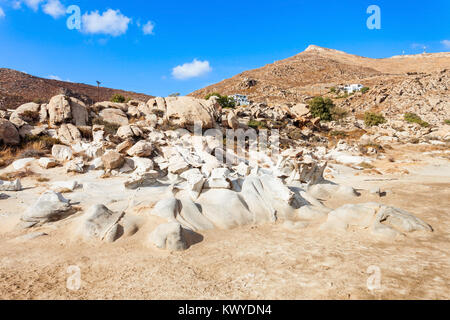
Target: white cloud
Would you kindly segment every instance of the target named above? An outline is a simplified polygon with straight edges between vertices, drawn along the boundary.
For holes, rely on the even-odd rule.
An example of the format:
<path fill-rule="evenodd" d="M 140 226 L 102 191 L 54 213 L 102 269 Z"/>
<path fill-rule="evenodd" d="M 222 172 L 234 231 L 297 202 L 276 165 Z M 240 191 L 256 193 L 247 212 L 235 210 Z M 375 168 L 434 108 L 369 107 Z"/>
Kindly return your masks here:
<path fill-rule="evenodd" d="M 93 12 L 84 14 L 82 17 L 83 26 L 82 29 L 85 33 L 100 34 L 108 34 L 114 36 L 118 36 L 124 34 L 128 30 L 128 25 L 131 21 L 131 19 L 121 14 L 119 10 L 108 9 L 100 15 L 98 11 L 93 11 Z"/>
<path fill-rule="evenodd" d="M 59 77 L 60 76 L 54 75 L 50 75 L 46 77 L 49 79 L 56 80 L 60 81 L 71 82 L 70 79 L 68 79 L 64 80 Z"/>
<path fill-rule="evenodd" d="M 450 40 L 445 40 L 441 41 L 441 43 L 445 48 L 450 49 Z"/>
<path fill-rule="evenodd" d="M 143 31 L 145 35 L 152 35 L 154 34 L 153 30 L 154 30 L 155 25 L 152 21 L 148 21 L 143 27 Z"/>
<path fill-rule="evenodd" d="M 174 78 L 182 80 L 192 78 L 199 77 L 208 73 L 212 71 L 209 61 L 200 61 L 194 58 L 193 62 L 177 66 L 172 70 L 172 74 Z"/>
<path fill-rule="evenodd" d="M 66 14 L 66 9 L 59 0 L 49 0 L 43 7 L 43 11 L 47 14 L 51 16 L 56 19 Z"/>
<path fill-rule="evenodd" d="M 45 1 L 43 0 L 24 0 L 25 4 L 29 7 L 35 11 L 37 11 L 41 2 Z M 16 3 L 15 5 L 17 5 Z"/>
<path fill-rule="evenodd" d="M 0 18 L 4 18 L 5 16 L 5 14 L 2 8 L 0 6 Z"/>
<path fill-rule="evenodd" d="M 21 8 L 21 2 L 20 0 L 16 0 L 14 1 L 13 1 L 12 5 L 13 9 L 15 9 L 16 10 Z"/>

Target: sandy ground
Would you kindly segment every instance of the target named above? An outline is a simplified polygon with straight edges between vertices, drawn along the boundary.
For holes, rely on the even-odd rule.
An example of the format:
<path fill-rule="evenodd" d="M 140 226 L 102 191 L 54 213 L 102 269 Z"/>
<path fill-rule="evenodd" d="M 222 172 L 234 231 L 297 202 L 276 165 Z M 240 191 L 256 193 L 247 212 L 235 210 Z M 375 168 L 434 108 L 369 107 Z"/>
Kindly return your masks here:
<path fill-rule="evenodd" d="M 361 197 L 348 199 L 330 199 L 324 203 L 332 209 L 346 203 L 357 203 L 374 201 L 406 209 L 433 226 L 434 233 L 414 233 L 406 237 L 389 242 L 375 238 L 366 230 L 354 230 L 344 233 L 336 233 L 318 230 L 319 222 L 303 229 L 291 230 L 284 228 L 282 223 L 245 227 L 232 230 L 216 230 L 202 233 L 204 240 L 184 252 L 165 252 L 144 244 L 152 226 L 147 224 L 135 235 L 112 244 L 98 243 L 87 243 L 71 240 L 71 218 L 37 230 L 44 231 L 49 235 L 21 242 L 17 237 L 33 231 L 18 230 L 13 227 L 23 210 L 36 199 L 36 194 L 44 190 L 45 186 L 27 189 L 19 194 L 7 193 L 11 198 L 0 201 L 0 299 L 450 299 L 450 162 L 443 158 L 425 158 L 417 153 L 418 160 L 397 162 L 395 166 L 408 169 L 410 174 L 373 175 L 354 171 L 346 167 L 334 165 L 333 180 L 360 189 Z M 111 199 L 108 206 L 124 209 L 131 196 L 112 189 L 107 191 Z M 81 272 L 81 289 L 69 290 L 66 283 L 74 275 L 68 266 L 77 266 Z M 93 192 L 90 197 L 80 196 L 75 192 L 66 196 L 83 204 L 95 203 L 98 196 Z M 154 194 L 163 191 L 147 189 L 137 199 L 150 206 L 155 200 Z M 374 270 L 380 270 L 380 286 L 370 291 L 367 285 L 375 275 Z M 389 192 L 384 198 L 372 195 L 367 190 L 376 185 Z M 52 169 L 52 181 L 62 177 L 57 169 Z M 31 178 L 26 178 L 24 185 L 32 186 L 36 184 Z M 394 165 L 380 162 L 378 166 Z"/>

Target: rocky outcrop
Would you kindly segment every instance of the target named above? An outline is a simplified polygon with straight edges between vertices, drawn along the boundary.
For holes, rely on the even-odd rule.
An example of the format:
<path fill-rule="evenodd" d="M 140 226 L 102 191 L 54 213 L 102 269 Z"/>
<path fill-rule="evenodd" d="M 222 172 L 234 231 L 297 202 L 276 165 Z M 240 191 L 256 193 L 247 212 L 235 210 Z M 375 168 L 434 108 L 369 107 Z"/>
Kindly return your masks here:
<path fill-rule="evenodd" d="M 114 124 L 119 126 L 123 126 L 128 125 L 128 120 L 127 116 L 122 110 L 118 109 L 109 108 L 107 109 L 103 109 L 100 113 L 99 115 L 102 120 L 108 123 Z"/>
<path fill-rule="evenodd" d="M 94 205 L 84 214 L 78 233 L 84 240 L 91 240 L 95 239 L 99 240 L 103 240 L 107 242 L 113 242 L 120 238 L 123 233 L 123 227 L 119 223 L 124 214 L 121 212 L 113 212 L 103 205 Z"/>
<path fill-rule="evenodd" d="M 81 141 L 81 134 L 78 128 L 72 124 L 68 123 L 70 124 L 62 124 L 58 130 L 58 137 L 61 142 L 69 146 Z"/>
<path fill-rule="evenodd" d="M 62 195 L 53 191 L 46 191 L 32 206 L 28 208 L 22 216 L 21 220 L 27 223 L 30 223 L 30 226 L 40 223 L 41 224 L 48 222 L 55 221 L 59 220 L 71 214 L 71 206 L 69 200 L 65 199 Z"/>
<path fill-rule="evenodd" d="M 12 145 L 16 145 L 20 143 L 20 136 L 18 131 L 16 127 L 9 121 L 4 119 L 0 119 L 0 141 L 5 144 Z"/>

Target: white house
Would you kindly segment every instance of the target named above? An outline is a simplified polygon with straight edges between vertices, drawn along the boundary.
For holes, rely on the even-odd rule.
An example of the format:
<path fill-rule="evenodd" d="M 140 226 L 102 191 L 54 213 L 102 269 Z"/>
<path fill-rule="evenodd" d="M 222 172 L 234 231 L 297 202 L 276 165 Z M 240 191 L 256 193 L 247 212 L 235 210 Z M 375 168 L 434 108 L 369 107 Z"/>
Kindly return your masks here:
<path fill-rule="evenodd" d="M 231 98 L 235 101 L 237 105 L 247 105 L 249 104 L 248 97 L 245 95 L 237 94 L 236 94 L 228 96 Z"/>
<path fill-rule="evenodd" d="M 341 88 L 341 90 L 346 91 L 348 93 L 352 93 L 358 91 L 360 91 L 364 86 L 361 84 L 349 84 L 351 85 L 346 85 Z"/>

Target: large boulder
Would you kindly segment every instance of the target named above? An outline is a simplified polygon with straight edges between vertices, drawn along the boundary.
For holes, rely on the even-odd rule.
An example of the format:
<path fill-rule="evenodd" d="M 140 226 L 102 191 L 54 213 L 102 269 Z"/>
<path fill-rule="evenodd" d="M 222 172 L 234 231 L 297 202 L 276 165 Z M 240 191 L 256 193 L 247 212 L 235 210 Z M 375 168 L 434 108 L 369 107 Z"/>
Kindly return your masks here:
<path fill-rule="evenodd" d="M 9 120 L 17 126 L 20 127 L 27 123 L 31 122 L 35 122 L 39 120 L 40 116 L 39 117 L 40 105 L 32 102 L 31 103 L 27 103 L 20 106 L 12 113 Z"/>
<path fill-rule="evenodd" d="M 108 151 L 108 152 L 104 154 L 101 158 L 103 164 L 105 169 L 110 170 L 112 170 L 117 169 L 122 167 L 125 161 L 124 157 L 119 153 L 114 151 Z"/>
<path fill-rule="evenodd" d="M 89 115 L 85 104 L 81 101 L 73 97 L 70 97 L 69 100 L 70 100 L 70 104 L 73 122 L 76 126 L 86 126 L 89 120 Z"/>
<path fill-rule="evenodd" d="M 21 183 L 19 179 L 14 180 L 16 181 L 6 181 L 0 180 L 0 191 L 21 191 L 22 189 Z"/>
<path fill-rule="evenodd" d="M 134 157 L 146 157 L 150 156 L 153 150 L 153 148 L 152 144 L 146 141 L 142 140 L 141 140 L 129 149 L 128 148 L 127 154 Z"/>
<path fill-rule="evenodd" d="M 220 112 L 220 106 L 215 101 L 211 100 L 198 99 L 191 97 L 169 97 L 165 99 L 166 109 L 166 118 L 171 124 L 183 128 L 193 125 L 196 122 L 200 122 L 204 129 L 213 128 L 216 122 L 215 120 Z"/>
<path fill-rule="evenodd" d="M 405 211 L 397 208 L 375 203 L 367 203 L 363 204 L 351 204 L 345 205 L 329 213 L 327 220 L 321 227 L 323 229 L 331 229 L 344 231 L 352 227 L 358 227 L 364 229 L 369 229 L 374 234 L 390 238 L 394 238 L 402 234 L 417 231 L 433 231 L 432 227 L 420 219 Z"/>
<path fill-rule="evenodd" d="M 51 125 L 57 125 L 69 121 L 72 117 L 70 102 L 70 98 L 63 95 L 59 95 L 52 97 L 47 107 L 49 117 L 49 121 Z"/>
<path fill-rule="evenodd" d="M 123 111 L 119 109 L 108 108 L 102 110 L 99 115 L 102 120 L 108 123 L 114 124 L 116 125 L 123 126 L 128 125 L 129 122 L 127 116 L 124 111 Z"/>
<path fill-rule="evenodd" d="M 38 161 L 39 166 L 45 169 L 49 169 L 57 166 L 58 164 L 58 163 L 55 159 L 44 157 L 42 159 L 41 157 Z"/>
<path fill-rule="evenodd" d="M 12 145 L 16 145 L 20 143 L 20 136 L 18 131 L 16 127 L 9 121 L 5 119 L 0 119 L 0 141 L 6 144 Z"/>
<path fill-rule="evenodd" d="M 61 142 L 69 146 L 78 142 L 80 142 L 82 137 L 80 132 L 78 128 L 72 124 L 68 123 L 70 124 L 62 124 L 60 128 L 58 130 L 58 137 Z"/>
<path fill-rule="evenodd" d="M 139 127 L 131 125 L 124 125 L 126 126 L 122 126 L 118 129 L 116 134 L 122 139 L 124 140 L 129 139 L 133 139 L 131 138 L 143 136 L 143 132 L 142 131 Z"/>
<path fill-rule="evenodd" d="M 61 194 L 53 191 L 46 191 L 32 206 L 28 208 L 22 216 L 21 220 L 25 222 L 39 223 L 43 223 L 47 222 L 60 220 L 70 214 L 72 208 L 68 200 L 64 198 Z"/>
<path fill-rule="evenodd" d="M 150 235 L 150 242 L 160 249 L 165 249 L 173 251 L 180 251 L 185 250 L 189 247 L 185 235 L 186 231 L 180 224 L 176 222 L 170 222 L 168 223 L 159 225 Z"/>
<path fill-rule="evenodd" d="M 71 148 L 63 145 L 54 145 L 52 148 L 52 157 L 59 161 L 64 161 L 72 159 L 73 155 L 73 152 Z"/>
<path fill-rule="evenodd" d="M 123 233 L 123 228 L 118 222 L 123 218 L 124 214 L 123 212 L 113 212 L 103 205 L 94 205 L 85 213 L 78 233 L 86 240 L 94 240 L 92 239 L 104 240 L 108 242 L 115 242 Z"/>
<path fill-rule="evenodd" d="M 36 158 L 25 158 L 16 160 L 12 163 L 12 167 L 17 171 L 22 170 L 28 168 L 35 159 Z"/>

